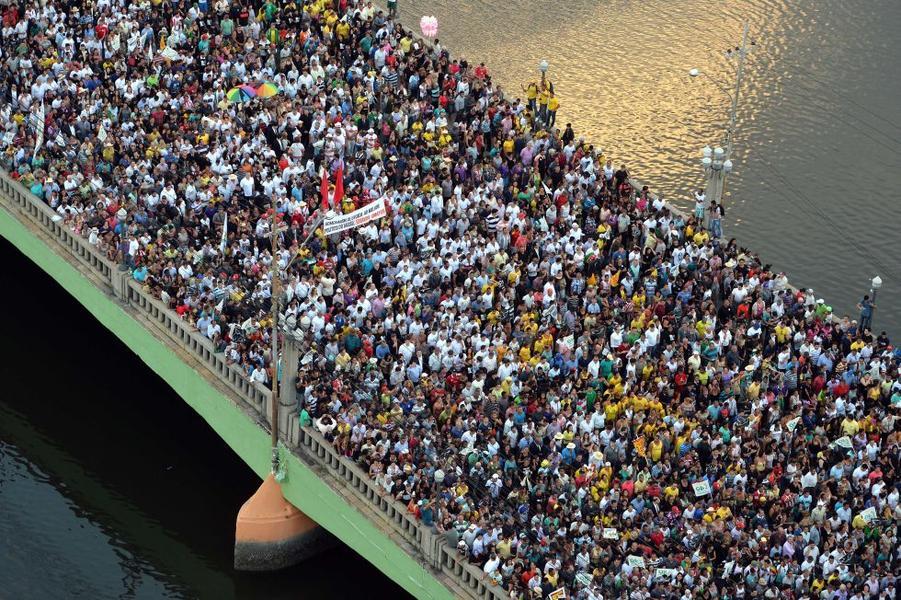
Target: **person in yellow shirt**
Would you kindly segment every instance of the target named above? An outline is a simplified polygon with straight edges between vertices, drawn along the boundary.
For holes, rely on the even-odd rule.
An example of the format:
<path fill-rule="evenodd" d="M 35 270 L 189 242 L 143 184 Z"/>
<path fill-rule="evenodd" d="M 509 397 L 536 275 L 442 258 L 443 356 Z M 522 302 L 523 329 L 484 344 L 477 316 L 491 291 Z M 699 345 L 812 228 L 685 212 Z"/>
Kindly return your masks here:
<path fill-rule="evenodd" d="M 349 39 L 350 31 L 350 26 L 347 21 L 342 19 L 336 26 L 335 30 L 337 36 L 340 41 L 344 42 Z"/>
<path fill-rule="evenodd" d="M 523 346 L 519 351 L 519 355 L 520 361 L 524 362 L 528 362 L 531 358 L 531 352 L 528 346 Z"/>
<path fill-rule="evenodd" d="M 610 423 L 614 422 L 619 412 L 619 408 L 617 403 L 607 401 L 604 406 L 605 420 Z"/>
<path fill-rule="evenodd" d="M 548 110 L 547 124 L 548 128 L 552 128 L 555 124 L 556 120 L 556 115 L 560 105 L 559 100 L 554 93 L 551 93 L 547 103 L 547 112 Z"/>
<path fill-rule="evenodd" d="M 663 490 L 664 497 L 668 502 L 673 503 L 679 496 L 679 490 L 675 483 L 672 483 Z"/>
<path fill-rule="evenodd" d="M 330 29 L 334 29 L 338 21 L 338 15 L 332 10 L 328 10 L 325 14 L 325 23 Z"/>
<path fill-rule="evenodd" d="M 538 96 L 538 114 L 539 120 L 543 123 L 547 123 L 547 108 L 550 95 L 550 91 L 545 83 L 540 90 Z"/>
<path fill-rule="evenodd" d="M 791 334 L 791 329 L 783 323 L 779 323 L 775 328 L 775 332 L 776 338 L 778 343 L 782 344 L 786 343 L 788 339 Z"/>
<path fill-rule="evenodd" d="M 512 544 L 509 537 L 505 537 L 496 543 L 496 549 L 498 556 L 505 560 L 512 556 L 511 549 Z"/>
<path fill-rule="evenodd" d="M 707 325 L 706 321 L 700 320 L 696 323 L 695 328 L 699 335 L 699 336 L 704 337 L 706 334 L 707 329 Z"/>
<path fill-rule="evenodd" d="M 844 434 L 848 436 L 853 436 L 857 434 L 860 428 L 858 421 L 852 418 L 846 416 L 841 423 L 841 428 Z"/>
<path fill-rule="evenodd" d="M 526 93 L 526 97 L 528 101 L 529 108 L 532 113 L 535 114 L 537 110 L 536 102 L 538 95 L 538 84 L 533 81 L 526 86 L 521 86 L 523 91 Z"/>
<path fill-rule="evenodd" d="M 644 317 L 644 313 L 640 313 L 630 322 L 630 329 L 632 330 L 643 331 L 645 326 Z M 637 297 L 637 294 L 633 296 L 633 303 Z"/>
<path fill-rule="evenodd" d="M 515 288 L 518 284 L 521 274 L 520 269 L 515 265 L 512 270 L 508 273 L 507 277 L 507 281 L 508 285 Z"/>
<path fill-rule="evenodd" d="M 648 454 L 653 462 L 659 462 L 662 456 L 663 446 L 662 440 L 658 437 L 652 440 L 649 446 L 648 450 Z"/>

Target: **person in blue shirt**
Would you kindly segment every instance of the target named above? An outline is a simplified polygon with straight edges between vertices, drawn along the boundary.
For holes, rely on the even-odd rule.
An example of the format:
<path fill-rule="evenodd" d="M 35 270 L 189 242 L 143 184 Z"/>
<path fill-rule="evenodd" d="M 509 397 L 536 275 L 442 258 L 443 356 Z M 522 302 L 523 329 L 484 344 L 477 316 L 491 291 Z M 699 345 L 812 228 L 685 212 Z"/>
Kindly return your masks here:
<path fill-rule="evenodd" d="M 569 465 L 573 464 L 576 460 L 576 445 L 571 442 L 562 451 L 561 455 L 563 462 Z"/>
<path fill-rule="evenodd" d="M 870 329 L 872 324 L 872 316 L 873 310 L 876 306 L 874 302 L 870 299 L 869 295 L 864 295 L 857 307 L 860 312 L 860 321 L 859 325 L 861 329 Z"/>
<path fill-rule="evenodd" d="M 137 281 L 141 283 L 145 282 L 147 278 L 148 272 L 146 265 L 142 265 L 138 267 L 133 271 L 133 278 Z"/>

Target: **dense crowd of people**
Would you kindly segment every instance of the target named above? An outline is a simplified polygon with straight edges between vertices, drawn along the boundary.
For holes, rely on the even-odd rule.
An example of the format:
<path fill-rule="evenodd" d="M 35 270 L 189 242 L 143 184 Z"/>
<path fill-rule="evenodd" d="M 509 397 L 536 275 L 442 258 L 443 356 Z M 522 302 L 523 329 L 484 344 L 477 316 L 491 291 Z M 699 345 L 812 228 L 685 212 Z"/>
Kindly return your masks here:
<path fill-rule="evenodd" d="M 272 260 L 280 266 L 285 322 L 306 341 L 296 380 L 302 423 L 318 429 L 427 526 L 443 534 L 513 598 L 544 597 L 561 587 L 573 598 L 751 598 L 888 599 L 897 596 L 899 493 L 899 355 L 886 334 L 870 332 L 872 307 L 860 322 L 836 315 L 809 290 L 795 290 L 756 255 L 720 237 L 721 207 L 700 205 L 691 215 L 674 211 L 647 189 L 634 190 L 628 172 L 554 120 L 559 102 L 546 82 L 528 84 L 522 99 L 503 96 L 484 65 L 453 58 L 437 43 L 424 43 L 369 1 L 217 1 L 25 0 L 4 5 L 2 36 L 2 167 L 211 340 L 250 379 L 269 386 L 274 370 L 269 356 Z M 321 230 L 320 169 L 344 179 L 338 213 L 383 201 L 389 216 L 335 236 Z M 235 85 L 278 85 L 278 96 L 235 102 L 226 94 Z M 281 227 L 272 252 L 271 222 Z"/>

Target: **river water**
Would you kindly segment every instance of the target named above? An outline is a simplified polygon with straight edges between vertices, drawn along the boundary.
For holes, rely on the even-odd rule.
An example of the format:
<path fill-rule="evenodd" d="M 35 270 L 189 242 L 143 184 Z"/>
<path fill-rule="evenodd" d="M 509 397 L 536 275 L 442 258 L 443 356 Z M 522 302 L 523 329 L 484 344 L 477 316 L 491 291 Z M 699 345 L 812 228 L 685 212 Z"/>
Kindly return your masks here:
<path fill-rule="evenodd" d="M 239 574 L 231 568 L 235 517 L 240 506 L 258 487 L 260 480 L 191 408 L 57 284 L 0 237 L 0 253 L 10 276 L 0 300 L 0 314 L 6 315 L 0 350 L 0 376 L 5 386 L 0 398 L 0 598 L 21 600 L 69 598 L 102 599 L 209 598 L 219 600 L 253 598 L 278 599 L 359 597 L 370 592 L 380 597 L 405 598 L 405 593 L 347 547 L 335 549 L 305 564 L 277 574 Z"/>
<path fill-rule="evenodd" d="M 677 205 L 688 208 L 688 192 L 703 183 L 698 161 L 700 147 L 721 143 L 729 100 L 711 82 L 686 76 L 696 66 L 727 86 L 733 66 L 721 51 L 739 42 L 743 19 L 749 19 L 756 48 L 749 59 L 735 138 L 736 170 L 728 182 L 726 231 L 789 275 L 795 285 L 812 287 L 841 313 L 851 313 L 875 273 L 885 281 L 877 302 L 876 327 L 901 336 L 901 268 L 896 257 L 901 253 L 901 62 L 901 3 L 896 0 L 692 1 L 399 0 L 403 19 L 415 24 L 423 13 L 439 17 L 441 41 L 457 53 L 486 63 L 499 83 L 510 91 L 534 75 L 539 59 L 546 58 L 562 105 L 558 121 L 574 123 L 576 130 Z M 0 306 L 6 318 L 0 349 L 0 373 L 6 385 L 0 408 L 0 598 L 291 598 L 404 597 L 404 593 L 345 547 L 277 576 L 235 574 L 231 567 L 234 519 L 238 508 L 260 481 L 190 408 L 60 288 L 4 241 L 0 246 L 8 278 Z"/>
<path fill-rule="evenodd" d="M 723 52 L 740 44 L 744 20 L 749 21 L 754 48 L 747 61 L 734 140 L 734 172 L 727 182 L 725 232 L 787 274 L 797 287 L 812 287 L 836 312 L 857 318 L 856 305 L 877 273 L 884 280 L 873 325 L 901 337 L 901 101 L 901 2 L 895 0 L 665 0 L 399 0 L 402 20 L 416 24 L 424 13 L 438 17 L 440 43 L 471 61 L 485 62 L 496 81 L 513 97 L 528 80 L 538 78 L 537 65 L 543 57 L 550 62 L 549 76 L 561 101 L 558 124 L 573 123 L 575 131 L 680 208 L 693 207 L 689 193 L 704 185 L 699 161 L 701 147 L 723 145 L 730 100 L 710 79 L 688 77 L 688 69 L 698 68 L 732 92 L 735 64 Z"/>

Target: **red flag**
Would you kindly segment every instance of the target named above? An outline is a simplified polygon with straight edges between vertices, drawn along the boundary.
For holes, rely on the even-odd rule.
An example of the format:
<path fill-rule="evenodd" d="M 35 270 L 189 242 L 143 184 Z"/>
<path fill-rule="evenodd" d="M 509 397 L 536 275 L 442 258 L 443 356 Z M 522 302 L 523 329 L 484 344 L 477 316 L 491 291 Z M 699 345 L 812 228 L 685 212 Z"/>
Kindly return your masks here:
<path fill-rule="evenodd" d="M 336 209 L 340 210 L 342 200 L 344 196 L 343 171 L 343 167 L 339 166 L 336 172 L 335 178 L 335 187 L 333 205 Z"/>
<path fill-rule="evenodd" d="M 322 172 L 321 191 L 321 195 L 322 209 L 325 211 L 329 210 L 329 201 L 328 197 L 329 193 L 329 184 L 328 173 L 327 169 L 323 167 Z"/>

